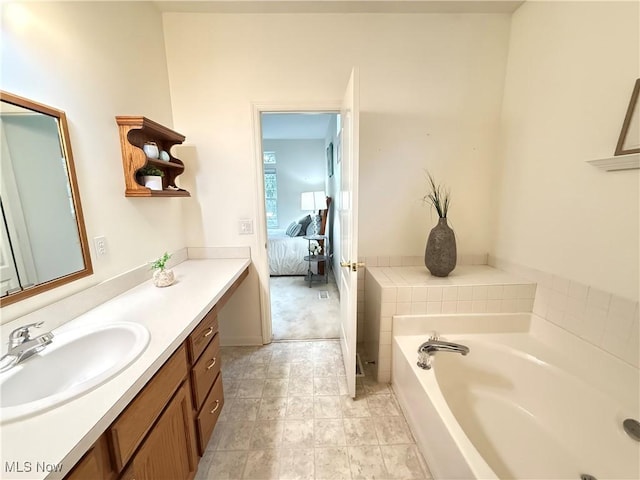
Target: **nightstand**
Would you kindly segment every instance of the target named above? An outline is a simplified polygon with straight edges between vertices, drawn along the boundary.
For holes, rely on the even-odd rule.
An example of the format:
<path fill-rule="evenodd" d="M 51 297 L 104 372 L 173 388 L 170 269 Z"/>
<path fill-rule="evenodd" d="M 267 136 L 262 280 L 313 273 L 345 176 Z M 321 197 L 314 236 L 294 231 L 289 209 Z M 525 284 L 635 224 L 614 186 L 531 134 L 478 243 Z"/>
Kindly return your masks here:
<path fill-rule="evenodd" d="M 329 256 L 327 251 L 328 247 L 328 237 L 325 235 L 310 235 L 302 237 L 308 241 L 308 251 L 311 252 L 311 241 L 323 241 L 323 250 L 324 254 L 318 255 L 313 255 L 311 254 L 304 256 L 304 260 L 308 262 L 308 271 L 305 278 L 309 283 L 310 288 L 314 279 L 324 279 L 325 283 L 328 283 Z M 316 266 L 324 261 L 324 274 L 313 273 L 312 264 L 316 264 Z"/>

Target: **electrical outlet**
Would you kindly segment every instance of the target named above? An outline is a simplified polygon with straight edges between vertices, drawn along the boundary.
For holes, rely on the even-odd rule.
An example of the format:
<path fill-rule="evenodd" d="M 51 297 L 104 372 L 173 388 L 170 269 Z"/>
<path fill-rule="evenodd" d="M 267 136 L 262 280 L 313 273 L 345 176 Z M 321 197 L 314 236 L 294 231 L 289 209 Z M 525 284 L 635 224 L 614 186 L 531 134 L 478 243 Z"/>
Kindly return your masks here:
<path fill-rule="evenodd" d="M 101 257 L 106 256 L 108 252 L 107 248 L 106 237 L 102 236 L 98 237 L 94 237 L 94 244 L 96 253 L 98 257 Z"/>
<path fill-rule="evenodd" d="M 244 219 L 239 221 L 239 234 L 244 235 L 248 235 L 253 234 L 253 221 L 250 219 Z"/>

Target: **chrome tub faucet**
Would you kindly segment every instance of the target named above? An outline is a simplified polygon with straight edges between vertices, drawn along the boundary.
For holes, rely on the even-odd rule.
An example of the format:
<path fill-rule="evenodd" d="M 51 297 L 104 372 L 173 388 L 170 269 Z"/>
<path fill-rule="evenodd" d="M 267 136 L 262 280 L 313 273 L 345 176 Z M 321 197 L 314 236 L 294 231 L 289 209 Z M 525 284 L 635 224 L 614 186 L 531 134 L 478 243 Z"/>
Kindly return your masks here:
<path fill-rule="evenodd" d="M 27 324 L 12 331 L 9 336 L 8 353 L 0 358 L 0 372 L 4 372 L 42 350 L 51 343 L 54 336 L 53 332 L 47 332 L 35 337 L 31 337 L 30 328 L 40 328 L 44 322 Z"/>
<path fill-rule="evenodd" d="M 427 370 L 431 368 L 431 357 L 438 351 L 459 353 L 464 356 L 470 352 L 469 347 L 461 344 L 440 340 L 438 334 L 434 332 L 428 340 L 420 345 L 418 349 L 418 358 L 417 365 L 421 368 Z"/>

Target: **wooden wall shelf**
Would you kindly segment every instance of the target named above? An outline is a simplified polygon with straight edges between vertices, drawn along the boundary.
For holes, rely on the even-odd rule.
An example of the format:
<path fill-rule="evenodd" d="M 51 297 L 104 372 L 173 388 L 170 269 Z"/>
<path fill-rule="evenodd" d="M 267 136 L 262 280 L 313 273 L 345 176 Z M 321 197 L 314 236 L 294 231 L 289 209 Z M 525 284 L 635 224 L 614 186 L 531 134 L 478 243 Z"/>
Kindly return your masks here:
<path fill-rule="evenodd" d="M 119 128 L 125 184 L 125 196 L 130 197 L 190 197 L 189 192 L 176 186 L 175 181 L 176 177 L 184 172 L 184 163 L 171 154 L 171 149 L 174 145 L 184 143 L 184 136 L 154 121 L 142 116 L 115 116 Z M 163 190 L 152 190 L 139 183 L 136 176 L 137 171 L 147 165 L 152 165 L 165 172 L 162 180 Z M 146 142 L 155 142 L 160 151 L 165 150 L 169 155 L 170 161 L 148 158 L 142 149 Z"/>

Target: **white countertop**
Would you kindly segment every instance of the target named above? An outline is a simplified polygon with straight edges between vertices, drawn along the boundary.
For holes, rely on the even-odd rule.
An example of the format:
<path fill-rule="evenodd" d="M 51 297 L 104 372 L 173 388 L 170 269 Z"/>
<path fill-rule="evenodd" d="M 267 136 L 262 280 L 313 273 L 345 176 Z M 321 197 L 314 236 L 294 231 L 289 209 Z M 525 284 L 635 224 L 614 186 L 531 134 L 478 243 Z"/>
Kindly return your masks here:
<path fill-rule="evenodd" d="M 184 340 L 205 315 L 219 300 L 250 263 L 248 258 L 238 259 L 222 259 L 188 260 L 174 267 L 177 282 L 166 288 L 156 288 L 149 280 L 108 301 L 54 330 L 54 334 L 74 327 L 124 321 L 137 322 L 147 327 L 151 335 L 148 347 L 132 364 L 109 381 L 89 392 L 69 402 L 31 417 L 0 425 L 0 479 L 58 479 L 63 477 L 109 426 Z M 52 466 L 62 464 L 62 472 L 44 472 L 44 464 Z M 7 472 L 12 462 L 23 471 Z"/>

